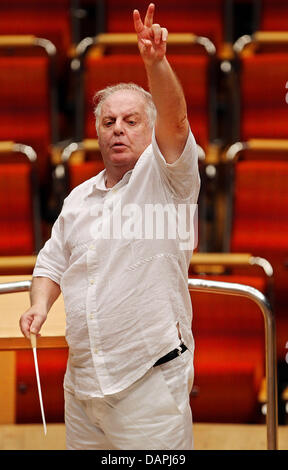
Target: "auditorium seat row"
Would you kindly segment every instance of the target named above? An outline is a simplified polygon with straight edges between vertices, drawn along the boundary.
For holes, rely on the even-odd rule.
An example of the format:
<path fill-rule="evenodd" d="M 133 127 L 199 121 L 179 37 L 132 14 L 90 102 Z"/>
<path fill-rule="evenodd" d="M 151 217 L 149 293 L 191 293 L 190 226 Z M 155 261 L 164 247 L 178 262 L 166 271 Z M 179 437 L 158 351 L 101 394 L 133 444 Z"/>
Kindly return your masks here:
<path fill-rule="evenodd" d="M 63 140 L 81 141 L 85 138 L 95 138 L 95 132 L 92 111 L 94 91 L 109 83 L 122 80 L 134 80 L 147 87 L 146 78 L 134 39 L 128 33 L 132 27 L 131 17 L 125 18 L 132 7 L 132 1 L 75 1 L 65 0 L 41 2 L 41 8 L 35 0 L 14 0 L 0 3 L 0 96 L 1 100 L 0 121 L 0 140 L 11 140 L 32 146 L 37 154 L 38 175 L 42 186 L 48 183 L 52 149 Z M 158 12 L 171 30 L 168 49 L 171 62 L 183 84 L 187 99 L 189 118 L 198 143 L 204 148 L 208 158 L 215 158 L 215 143 L 228 144 L 240 139 L 259 137 L 285 138 L 287 126 L 286 100 L 287 88 L 287 34 L 280 20 L 275 34 L 275 12 L 281 11 L 285 17 L 285 6 L 283 2 L 206 0 L 189 2 L 185 0 L 177 3 L 177 10 L 170 1 L 160 2 Z M 237 6 L 253 5 L 254 27 L 259 29 L 251 36 L 240 37 L 232 49 L 234 38 L 230 34 L 228 54 L 219 54 L 219 43 L 226 45 L 225 33 L 227 26 L 242 21 L 236 16 Z M 82 37 L 80 42 L 75 42 L 69 26 L 69 16 L 80 16 L 93 5 L 102 19 L 101 34 Z M 139 8 L 145 10 L 146 2 L 140 1 Z M 275 119 L 270 120 L 271 112 Z"/>
<path fill-rule="evenodd" d="M 137 51 L 135 36 L 128 34 L 104 35 L 85 39 L 77 46 L 66 83 L 66 97 L 57 86 L 55 75 L 57 51 L 51 42 L 31 36 L 9 37 L 0 35 L 0 97 L 1 101 L 0 118 L 0 140 L 10 140 L 32 146 L 38 155 L 37 164 L 39 181 L 44 187 L 51 174 L 51 164 L 57 148 L 64 143 L 96 137 L 93 113 L 93 97 L 95 92 L 106 85 L 121 81 L 135 81 L 147 89 L 147 81 L 142 62 Z M 189 34 L 175 34 L 171 35 L 169 43 L 169 58 L 183 86 L 187 101 L 189 120 L 197 141 L 204 148 L 208 161 L 217 159 L 218 149 L 233 142 L 257 137 L 287 139 L 287 111 L 288 33 L 274 33 L 258 34 L 243 43 L 237 43 L 233 60 L 221 62 L 221 69 L 215 57 L 215 48 L 209 39 Z M 59 103 L 66 99 L 66 114 Z"/>
<path fill-rule="evenodd" d="M 0 7 L 0 26 L 1 34 L 8 35 L 30 34 L 40 37 L 45 37 L 54 43 L 62 58 L 69 57 L 72 49 L 84 37 L 105 32 L 111 33 L 128 32 L 133 31 L 132 10 L 137 7 L 144 16 L 149 1 L 139 0 L 135 3 L 131 0 L 40 0 L 2 0 Z M 286 2 L 282 0 L 178 0 L 175 8 L 175 0 L 157 0 L 155 21 L 166 26 L 170 32 L 192 32 L 200 36 L 206 36 L 215 44 L 218 50 L 225 49 L 225 44 L 232 44 L 239 35 L 260 30 L 269 31 L 287 29 L 286 17 L 288 8 Z"/>

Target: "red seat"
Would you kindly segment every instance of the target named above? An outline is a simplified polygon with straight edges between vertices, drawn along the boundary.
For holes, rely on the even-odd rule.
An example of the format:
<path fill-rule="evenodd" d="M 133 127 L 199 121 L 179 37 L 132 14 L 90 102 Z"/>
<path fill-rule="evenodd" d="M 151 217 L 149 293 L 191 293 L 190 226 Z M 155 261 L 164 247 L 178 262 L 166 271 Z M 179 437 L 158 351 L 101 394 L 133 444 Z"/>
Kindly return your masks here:
<path fill-rule="evenodd" d="M 255 252 L 264 249 L 268 252 L 275 251 L 282 252 L 288 249 L 288 241 L 286 235 L 288 227 L 288 190 L 287 186 L 288 174 L 288 162 L 284 161 L 275 161 L 240 161 L 237 163 L 235 184 L 235 195 L 234 214 L 233 233 L 231 243 L 231 248 L 235 251 L 241 251 L 249 246 L 251 251 Z"/>
<path fill-rule="evenodd" d="M 225 0 L 192 0 L 183 0 L 177 1 L 177 7 L 174 0 L 166 0 L 156 4 L 156 8 L 154 21 L 166 27 L 169 32 L 192 32 L 197 35 L 208 37 L 218 48 L 224 39 L 225 35 L 225 12 L 224 8 Z M 134 8 L 138 8 L 143 17 L 144 16 L 148 5 L 146 1 L 138 1 L 136 4 L 130 0 L 108 0 L 105 2 L 106 10 L 106 32 L 132 32 L 133 28 L 132 13 Z"/>
<path fill-rule="evenodd" d="M 24 158 L 19 153 L 11 151 L 6 153 L 14 163 L 8 163 L 2 152 L 0 157 L 0 255 L 4 256 L 31 255 L 38 251 L 41 238 L 39 214 L 39 207 L 34 205 L 38 202 L 38 193 L 37 188 L 33 182 L 33 164 L 24 160 Z"/>
<path fill-rule="evenodd" d="M 288 6 L 286 1 L 280 0 L 261 0 L 260 20 L 259 29 L 267 31 L 287 31 L 288 27 L 287 28 L 287 24 Z"/>
<path fill-rule="evenodd" d="M 194 382 L 197 393 L 196 397 L 192 395 L 190 400 L 193 418 L 195 422 L 217 422 L 244 423 L 259 422 L 260 418 L 258 396 L 263 376 L 263 357 L 260 352 L 264 345 L 250 338 L 240 339 L 235 338 L 222 340 L 221 338 L 201 338 L 196 338 L 196 347 L 194 364 L 195 370 L 195 378 Z M 249 360 L 241 355 L 243 348 L 243 342 L 250 354 Z"/>
<path fill-rule="evenodd" d="M 195 372 L 194 389 L 196 393 L 191 395 L 191 406 L 194 421 L 207 422 L 257 422 L 260 418 L 258 396 L 262 381 L 265 375 L 265 347 L 264 324 L 263 316 L 258 306 L 249 299 L 230 295 L 210 294 L 195 292 L 191 289 L 190 293 L 192 301 L 193 313 L 192 329 L 195 340 L 195 351 L 194 368 Z M 266 283 L 264 276 L 240 275 L 201 275 L 200 278 L 226 282 L 235 282 L 251 286 L 265 293 Z"/>
<path fill-rule="evenodd" d="M 258 137 L 267 138 L 288 138 L 288 121 L 287 104 L 285 100 L 285 96 L 287 92 L 288 62 L 288 48 L 286 52 L 274 52 L 254 54 L 241 57 L 240 84 L 240 139 L 245 140 Z"/>
<path fill-rule="evenodd" d="M 104 169 L 104 164 L 97 139 L 86 139 L 81 142 L 74 142 L 63 149 L 61 157 L 62 163 L 59 165 L 64 165 L 64 175 L 66 190 L 69 193 L 74 188 L 85 181 L 93 177 Z"/>
<path fill-rule="evenodd" d="M 42 48 L 31 46 L 16 48 L 2 45 L 0 49 L 0 100 L 1 104 L 0 113 L 0 140 L 10 140 L 23 143 L 32 146 L 38 155 L 37 162 L 38 174 L 42 184 L 47 177 L 49 166 L 49 158 L 50 146 L 58 136 L 54 131 L 57 127 L 57 110 L 52 95 L 53 83 L 51 79 L 51 59 Z"/>
<path fill-rule="evenodd" d="M 70 0 L 41 0 L 41 2 L 38 0 L 10 0 L 5 2 L 1 2 L 0 9 L 0 30 L 2 35 L 32 35 L 39 37 L 49 39 L 56 47 L 62 59 L 67 58 L 69 49 L 72 42 L 71 31 L 70 6 Z"/>
<path fill-rule="evenodd" d="M 288 326 L 287 319 L 288 248 L 287 232 L 288 228 L 288 190 L 287 186 L 288 170 L 288 161 L 277 161 L 274 153 L 274 160 L 268 161 L 239 161 L 235 168 L 235 182 L 234 195 L 233 218 L 230 249 L 234 252 L 242 252 L 253 251 L 270 261 L 274 270 L 275 307 L 277 330 L 277 350 L 278 358 L 284 360 L 286 354 L 287 330 Z"/>
<path fill-rule="evenodd" d="M 80 184 L 89 179 L 93 177 L 97 174 L 104 169 L 104 165 L 103 160 L 97 160 L 90 161 L 84 161 L 81 163 L 74 163 L 69 165 L 69 190 L 71 190 Z"/>

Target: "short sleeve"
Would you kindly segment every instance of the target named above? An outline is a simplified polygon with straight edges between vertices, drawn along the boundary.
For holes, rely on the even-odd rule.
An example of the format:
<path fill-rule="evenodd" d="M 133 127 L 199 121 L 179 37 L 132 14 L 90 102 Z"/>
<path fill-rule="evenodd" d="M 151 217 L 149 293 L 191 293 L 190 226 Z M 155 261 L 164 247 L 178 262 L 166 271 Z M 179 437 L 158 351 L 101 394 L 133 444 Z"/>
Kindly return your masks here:
<path fill-rule="evenodd" d="M 152 138 L 152 147 L 154 156 L 162 174 L 163 178 L 175 197 L 182 199 L 191 199 L 196 203 L 198 198 L 200 186 L 200 179 L 198 165 L 198 153 L 195 139 L 190 129 L 184 149 L 180 157 L 172 164 L 167 163 L 158 146 L 155 135 L 155 129 L 153 129 Z"/>
<path fill-rule="evenodd" d="M 63 241 L 63 227 L 64 221 L 61 213 L 53 226 L 50 239 L 45 244 L 38 254 L 35 267 L 33 273 L 33 277 L 47 277 L 60 285 L 62 276 L 68 266 L 69 256 L 65 249 Z"/>

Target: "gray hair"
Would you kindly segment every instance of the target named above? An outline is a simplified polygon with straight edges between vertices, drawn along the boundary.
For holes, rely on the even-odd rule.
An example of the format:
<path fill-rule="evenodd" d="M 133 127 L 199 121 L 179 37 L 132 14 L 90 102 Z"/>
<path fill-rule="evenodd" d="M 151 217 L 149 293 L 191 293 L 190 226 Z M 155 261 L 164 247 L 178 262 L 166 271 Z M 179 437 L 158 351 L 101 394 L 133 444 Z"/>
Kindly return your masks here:
<path fill-rule="evenodd" d="M 96 93 L 93 100 L 96 105 L 94 109 L 94 113 L 96 120 L 96 129 L 98 133 L 101 110 L 102 105 L 105 100 L 114 93 L 120 91 L 124 90 L 133 91 L 138 93 L 144 98 L 146 105 L 146 112 L 149 124 L 152 129 L 154 125 L 156 118 L 156 108 L 153 102 L 151 94 L 143 88 L 136 84 L 131 82 L 132 83 L 121 83 L 114 85 L 108 86 L 101 90 Z"/>

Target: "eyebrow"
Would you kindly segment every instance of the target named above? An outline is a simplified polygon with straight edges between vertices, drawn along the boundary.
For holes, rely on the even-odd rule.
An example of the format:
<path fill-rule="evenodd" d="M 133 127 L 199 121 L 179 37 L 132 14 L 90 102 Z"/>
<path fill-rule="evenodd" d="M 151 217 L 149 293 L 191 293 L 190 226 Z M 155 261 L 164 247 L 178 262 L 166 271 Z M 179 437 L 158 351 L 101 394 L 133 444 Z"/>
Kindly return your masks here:
<path fill-rule="evenodd" d="M 141 117 L 141 114 L 137 112 L 132 112 L 124 116 L 125 120 L 126 119 L 133 116 L 140 117 Z M 104 115 L 102 119 L 104 120 L 107 119 L 115 119 L 115 116 L 107 114 L 108 115 Z"/>

